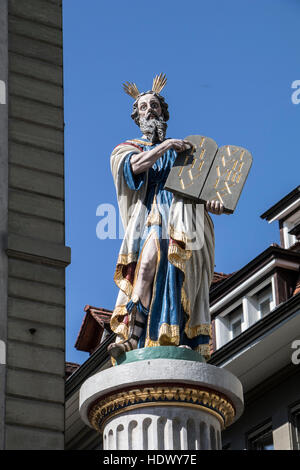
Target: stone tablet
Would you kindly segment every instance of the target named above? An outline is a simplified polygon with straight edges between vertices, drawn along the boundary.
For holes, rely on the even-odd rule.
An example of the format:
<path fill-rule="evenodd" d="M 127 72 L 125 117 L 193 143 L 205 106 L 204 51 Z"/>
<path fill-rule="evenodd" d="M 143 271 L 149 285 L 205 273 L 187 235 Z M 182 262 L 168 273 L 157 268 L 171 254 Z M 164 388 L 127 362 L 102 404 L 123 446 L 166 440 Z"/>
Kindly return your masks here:
<path fill-rule="evenodd" d="M 188 198 L 199 200 L 200 195 L 217 152 L 218 147 L 215 141 L 210 138 L 198 135 L 190 135 L 184 139 L 187 140 L 194 146 L 192 148 L 181 153 L 179 153 L 166 181 L 164 188 L 170 191 L 181 195 Z"/>
<path fill-rule="evenodd" d="M 219 200 L 224 206 L 224 213 L 233 213 L 235 209 L 245 182 L 252 164 L 252 157 L 249 151 L 241 147 L 229 145 L 224 146 L 218 149 L 216 142 L 214 140 L 203 136 L 194 135 L 184 138 L 193 144 L 193 148 L 179 154 L 170 172 L 164 188 L 174 193 L 201 203 L 211 200 Z"/>
<path fill-rule="evenodd" d="M 203 201 L 214 200 L 219 200 L 224 206 L 224 212 L 233 213 L 237 204 L 247 177 L 252 164 L 252 157 L 249 151 L 241 147 L 227 145 L 220 148 L 219 149 L 212 165 L 199 199 Z"/>

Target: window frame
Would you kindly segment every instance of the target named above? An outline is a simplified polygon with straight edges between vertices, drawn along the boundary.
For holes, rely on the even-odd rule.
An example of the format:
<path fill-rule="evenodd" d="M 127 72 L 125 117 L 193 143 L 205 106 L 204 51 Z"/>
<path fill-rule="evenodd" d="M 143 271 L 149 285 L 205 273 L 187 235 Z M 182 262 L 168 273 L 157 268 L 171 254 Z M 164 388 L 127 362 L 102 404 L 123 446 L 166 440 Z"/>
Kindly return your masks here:
<path fill-rule="evenodd" d="M 273 310 L 274 306 L 273 307 L 274 302 L 272 288 L 272 284 L 268 284 L 255 294 L 257 298 L 257 307 L 258 317 L 259 319 L 263 318 L 269 314 Z M 269 305 L 270 309 L 267 313 L 263 314 L 262 311 L 261 306 L 264 301 L 269 300 Z M 260 293 L 265 290 L 267 290 L 268 287 L 269 292 L 265 292 L 265 294 L 261 294 Z M 261 296 L 261 298 L 260 299 L 260 294 Z"/>
<path fill-rule="evenodd" d="M 291 438 L 292 450 L 300 450 L 300 422 L 299 425 L 299 429 L 297 429 L 295 421 L 295 415 L 299 415 L 299 421 L 300 419 L 300 401 L 299 401 L 289 406 L 289 419 L 291 434 Z"/>
<path fill-rule="evenodd" d="M 234 339 L 238 336 L 243 332 L 243 325 L 245 321 L 243 303 L 242 303 L 236 307 L 230 312 L 226 315 L 225 319 L 227 319 L 230 340 Z M 239 322 L 240 324 L 240 333 L 234 336 L 233 331 L 233 325 Z"/>
<path fill-rule="evenodd" d="M 274 450 L 274 445 L 273 428 L 272 421 L 273 420 L 269 419 L 268 420 L 262 423 L 261 423 L 254 428 L 253 428 L 248 432 L 246 434 L 246 449 L 249 450 L 268 450 L 266 449 L 257 449 L 253 447 L 254 442 L 259 440 L 259 438 L 271 433 L 272 437 L 273 445 L 273 449 L 271 450 Z"/>

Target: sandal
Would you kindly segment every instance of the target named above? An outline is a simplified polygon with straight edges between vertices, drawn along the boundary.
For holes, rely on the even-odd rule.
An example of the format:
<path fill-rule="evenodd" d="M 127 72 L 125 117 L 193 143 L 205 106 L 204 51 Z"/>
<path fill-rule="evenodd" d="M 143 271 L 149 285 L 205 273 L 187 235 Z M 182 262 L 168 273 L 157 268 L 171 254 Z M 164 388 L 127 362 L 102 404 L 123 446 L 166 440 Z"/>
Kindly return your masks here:
<path fill-rule="evenodd" d="M 127 303 L 126 308 L 127 312 L 131 314 L 129 330 L 128 339 L 122 341 L 117 343 L 113 343 L 109 345 L 107 349 L 109 353 L 112 357 L 116 359 L 119 355 L 137 348 L 138 342 L 146 324 L 146 318 L 149 312 L 149 309 L 145 308 L 142 304 L 137 296 L 133 296 L 133 298 Z M 135 319 L 138 315 L 139 320 Z"/>

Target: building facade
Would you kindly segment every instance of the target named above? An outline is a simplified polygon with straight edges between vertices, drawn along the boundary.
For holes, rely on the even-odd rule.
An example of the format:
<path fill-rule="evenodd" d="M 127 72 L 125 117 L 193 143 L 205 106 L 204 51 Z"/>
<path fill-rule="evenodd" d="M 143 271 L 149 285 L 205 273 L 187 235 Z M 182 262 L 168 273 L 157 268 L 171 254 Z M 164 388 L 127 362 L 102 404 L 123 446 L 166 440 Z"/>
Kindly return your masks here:
<path fill-rule="evenodd" d="M 62 0 L 0 0 L 0 248 L 0 448 L 8 450 L 64 449 L 65 286 L 65 269 L 70 261 L 70 250 L 65 244 L 64 177 L 64 124 L 63 79 Z"/>
<path fill-rule="evenodd" d="M 299 235 L 300 213 L 300 187 L 297 187 L 262 215 L 261 217 L 270 223 L 277 223 L 280 231 L 280 246 L 273 244 L 243 268 L 216 285 L 211 290 L 211 313 L 213 318 L 215 343 L 211 363 L 229 370 L 242 381 L 245 394 L 245 411 L 239 421 L 223 433 L 223 444 L 225 449 L 252 449 L 299 450 L 300 446 L 300 308 L 300 239 Z"/>

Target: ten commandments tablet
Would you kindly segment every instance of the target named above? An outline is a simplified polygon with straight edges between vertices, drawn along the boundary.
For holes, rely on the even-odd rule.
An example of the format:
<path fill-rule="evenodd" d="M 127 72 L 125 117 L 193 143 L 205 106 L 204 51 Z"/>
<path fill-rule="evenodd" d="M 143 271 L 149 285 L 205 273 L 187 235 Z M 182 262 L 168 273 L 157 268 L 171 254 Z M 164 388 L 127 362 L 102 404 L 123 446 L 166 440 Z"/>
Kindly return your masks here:
<path fill-rule="evenodd" d="M 252 164 L 252 156 L 249 151 L 241 147 L 230 145 L 226 145 L 219 148 L 214 140 L 210 138 L 198 135 L 192 135 L 185 138 L 194 146 L 190 149 L 179 153 L 171 169 L 164 188 L 172 192 L 201 203 L 211 200 L 219 200 L 224 206 L 224 212 L 233 213 L 235 209 Z"/>

